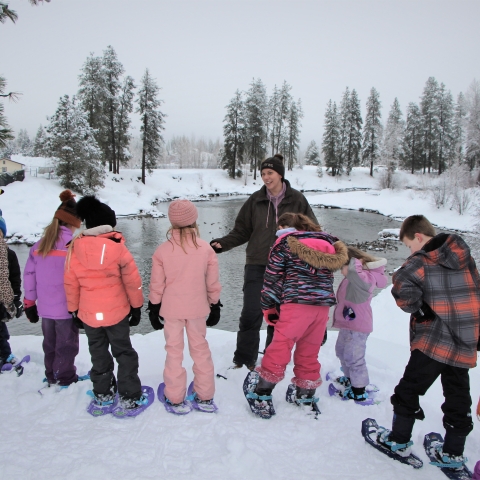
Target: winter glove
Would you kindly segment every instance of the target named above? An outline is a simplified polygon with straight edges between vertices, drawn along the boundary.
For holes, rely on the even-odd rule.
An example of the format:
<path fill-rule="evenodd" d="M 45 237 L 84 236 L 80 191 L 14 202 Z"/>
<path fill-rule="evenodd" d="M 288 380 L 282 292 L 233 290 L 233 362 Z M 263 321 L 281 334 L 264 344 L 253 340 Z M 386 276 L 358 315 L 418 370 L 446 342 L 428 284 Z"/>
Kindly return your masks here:
<path fill-rule="evenodd" d="M 79 329 L 84 329 L 84 325 L 81 319 L 77 316 L 78 312 L 78 310 L 74 312 L 69 312 L 72 316 L 73 322 L 75 326 Z"/>
<path fill-rule="evenodd" d="M 263 312 L 264 318 L 267 324 L 273 326 L 275 326 L 277 322 L 279 319 L 279 313 L 277 309 L 278 308 L 273 307 L 269 309 L 264 311 Z"/>
<path fill-rule="evenodd" d="M 4 313 L 4 318 L 2 318 L 3 323 L 4 322 L 8 322 L 15 317 L 16 313 L 16 308 L 15 303 L 12 302 L 10 305 L 4 305 L 5 315 Z"/>
<path fill-rule="evenodd" d="M 350 321 L 354 320 L 356 317 L 356 315 L 353 309 L 350 307 L 345 306 L 343 310 L 343 318 L 344 316 L 345 320 Z"/>
<path fill-rule="evenodd" d="M 219 243 L 220 245 L 220 240 L 222 239 L 213 239 L 212 241 L 211 239 L 210 245 L 215 252 L 216 253 L 222 253 L 223 251 L 223 247 L 216 247 L 211 244 L 215 243 Z"/>
<path fill-rule="evenodd" d="M 131 307 L 130 313 L 129 316 L 129 323 L 130 327 L 134 327 L 139 325 L 141 318 L 141 307 Z"/>
<path fill-rule="evenodd" d="M 415 312 L 411 314 L 416 323 L 423 323 L 423 322 L 435 320 L 435 312 L 431 309 L 429 305 L 424 302 L 423 301 L 421 308 L 420 308 Z"/>
<path fill-rule="evenodd" d="M 210 309 L 210 313 L 206 321 L 206 325 L 209 327 L 217 325 L 220 319 L 220 313 L 221 315 L 220 308 L 223 307 L 219 299 L 219 301 L 215 304 L 211 304 Z"/>
<path fill-rule="evenodd" d="M 25 307 L 24 312 L 26 316 L 30 323 L 37 323 L 39 320 L 39 318 L 36 304 L 33 304 L 33 305 L 29 307 Z"/>
<path fill-rule="evenodd" d="M 159 315 L 160 310 L 161 306 L 161 303 L 157 304 L 153 304 L 149 301 L 148 303 L 147 312 L 149 312 L 149 319 L 151 324 L 155 331 L 156 330 L 160 330 L 164 328 L 164 318 Z"/>
<path fill-rule="evenodd" d="M 16 308 L 16 313 L 15 317 L 18 318 L 19 318 L 23 315 L 24 311 L 24 307 L 22 301 L 19 299 L 15 300 L 14 299 L 14 303 Z"/>
<path fill-rule="evenodd" d="M 323 346 L 327 341 L 328 336 L 327 331 L 328 330 L 325 330 L 324 337 L 322 341 L 321 346 Z"/>

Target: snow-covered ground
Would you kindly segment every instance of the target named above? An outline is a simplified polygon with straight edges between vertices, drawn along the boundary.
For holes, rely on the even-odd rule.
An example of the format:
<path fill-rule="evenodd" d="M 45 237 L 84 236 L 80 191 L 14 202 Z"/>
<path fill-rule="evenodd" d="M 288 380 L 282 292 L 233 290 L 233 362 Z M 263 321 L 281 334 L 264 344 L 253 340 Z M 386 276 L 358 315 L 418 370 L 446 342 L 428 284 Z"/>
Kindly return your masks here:
<path fill-rule="evenodd" d="M 89 381 L 75 384 L 60 392 L 47 391 L 43 397 L 38 394 L 43 374 L 42 338 L 37 336 L 12 336 L 11 343 L 16 356 L 30 354 L 32 358 L 21 378 L 10 372 L 0 375 L 1 428 L 4 446 L 0 451 L 0 478 L 29 480 L 58 479 L 193 479 L 198 480 L 259 478 L 263 480 L 302 478 L 410 479 L 445 479 L 443 474 L 428 463 L 422 447 L 423 436 L 432 431 L 443 432 L 441 406 L 443 399 L 439 380 L 421 400 L 427 419 L 416 423 L 413 436 L 414 450 L 424 461 L 424 467 L 418 471 L 389 459 L 366 444 L 360 433 L 361 421 L 370 416 L 386 427 L 391 426 L 392 410 L 389 398 L 402 374 L 409 356 L 408 337 L 408 315 L 397 309 L 388 288 L 373 299 L 374 330 L 367 343 L 367 358 L 371 382 L 380 387 L 379 405 L 364 407 L 328 396 L 326 381 L 319 389 L 321 415 L 316 421 L 302 410 L 285 402 L 285 392 L 292 374 L 292 364 L 287 367 L 286 377 L 273 392 L 277 415 L 268 421 L 252 416 L 242 392 L 242 384 L 248 370 L 234 371 L 228 380 L 217 379 L 215 399 L 219 407 L 218 414 L 207 414 L 194 411 L 184 417 L 168 414 L 158 400 L 136 419 L 94 418 L 85 412 L 89 399 L 85 393 L 92 386 Z M 146 335 L 133 335 L 132 340 L 140 359 L 140 376 L 143 384 L 156 388 L 161 381 L 165 357 L 163 332 L 156 332 Z M 235 334 L 209 328 L 208 337 L 216 368 L 221 369 L 230 363 L 235 344 Z M 328 341 L 319 354 L 323 376 L 339 367 L 334 348 L 337 332 L 330 332 Z M 475 418 L 475 428 L 467 440 L 466 451 L 471 469 L 480 457 L 480 424 Z M 85 334 L 81 336 L 80 352 L 76 363 L 80 373 L 85 373 L 91 366 Z M 475 405 L 480 393 L 480 368 L 471 369 L 471 392 Z M 192 381 L 191 360 L 186 349 L 184 363 L 188 373 L 188 382 Z"/>
<path fill-rule="evenodd" d="M 413 176 L 403 171 L 397 172 L 396 182 L 402 187 L 396 190 L 379 190 L 379 172 L 372 179 L 367 168 L 354 168 L 350 176 L 331 177 L 325 174 L 319 178 L 313 166 L 286 172 L 286 177 L 294 188 L 309 191 L 328 192 L 316 195 L 308 194 L 311 205 L 323 205 L 357 209 L 368 209 L 400 219 L 412 214 L 423 213 L 438 227 L 471 231 L 475 223 L 474 206 L 466 215 L 460 215 L 455 211 L 447 208 L 436 209 L 429 194 L 419 189 L 423 176 Z M 98 192 L 98 196 L 112 207 L 118 215 L 157 214 L 167 209 L 160 203 L 176 197 L 183 197 L 195 200 L 207 199 L 209 195 L 248 195 L 259 189 L 264 184 L 259 177 L 256 181 L 249 175 L 245 186 L 245 179 L 229 179 L 226 171 L 218 169 L 209 170 L 179 169 L 160 169 L 147 176 L 145 186 L 140 182 L 141 170 L 121 170 L 120 175 L 107 174 L 104 188 Z M 47 179 L 48 175 L 31 176 L 28 169 L 24 182 L 15 182 L 5 187 L 5 194 L 0 197 L 0 206 L 7 224 L 8 235 L 14 235 L 16 240 L 32 242 L 50 221 L 60 202 L 58 196 L 62 189 L 57 179 Z M 33 167 L 45 165 L 45 159 L 17 156 L 12 159 Z M 354 189 L 370 189 L 366 191 L 350 191 Z"/>

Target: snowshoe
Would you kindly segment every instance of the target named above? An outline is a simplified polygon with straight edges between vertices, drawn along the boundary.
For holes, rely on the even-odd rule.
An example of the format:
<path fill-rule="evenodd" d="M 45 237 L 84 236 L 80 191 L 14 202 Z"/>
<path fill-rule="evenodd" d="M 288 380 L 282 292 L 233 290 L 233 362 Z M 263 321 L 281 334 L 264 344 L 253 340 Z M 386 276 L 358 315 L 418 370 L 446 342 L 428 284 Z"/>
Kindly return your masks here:
<path fill-rule="evenodd" d="M 195 409 L 207 413 L 212 413 L 217 412 L 218 408 L 214 402 L 213 398 L 209 400 L 200 400 L 194 390 L 194 382 L 191 382 L 187 391 L 187 396 L 185 400 Z"/>
<path fill-rule="evenodd" d="M 321 412 L 318 406 L 319 398 L 314 396 L 315 389 L 302 389 L 292 384 L 290 384 L 287 389 L 286 394 L 286 402 L 294 404 L 298 406 L 302 406 L 302 405 L 311 407 L 311 411 L 315 416 L 315 420 Z"/>
<path fill-rule="evenodd" d="M 261 418 L 268 419 L 272 417 L 276 413 L 273 406 L 272 395 L 259 395 L 254 392 L 259 381 L 259 373 L 255 371 L 250 371 L 245 379 L 243 386 L 243 391 L 252 412 Z"/>
<path fill-rule="evenodd" d="M 371 397 L 367 391 L 360 395 L 355 395 L 353 392 L 351 387 L 347 388 L 343 391 L 339 389 L 337 389 L 333 383 L 330 383 L 328 389 L 330 396 L 335 396 L 341 399 L 342 401 L 353 400 L 356 404 L 364 406 L 369 406 L 378 404 L 381 402 L 375 400 Z"/>
<path fill-rule="evenodd" d="M 17 357 L 16 357 L 11 354 L 6 360 L 2 366 L 1 371 L 7 371 L 14 370 L 17 374 L 17 376 L 21 376 L 24 372 L 24 368 L 23 363 L 28 363 L 30 360 L 30 355 L 25 356 L 19 361 Z"/>
<path fill-rule="evenodd" d="M 379 427 L 377 423 L 374 419 L 368 418 L 362 422 L 362 434 L 368 444 L 393 459 L 417 469 L 422 467 L 423 463 L 421 459 L 411 453 L 411 447 L 414 442 L 409 442 L 406 444 L 398 444 L 389 440 L 389 436 L 391 432 L 383 427 Z"/>
<path fill-rule="evenodd" d="M 157 397 L 159 401 L 163 404 L 167 412 L 177 415 L 186 415 L 192 411 L 192 406 L 184 401 L 180 403 L 174 404 L 165 396 L 164 391 L 165 387 L 165 383 L 162 382 L 159 386 L 157 392 Z"/>
<path fill-rule="evenodd" d="M 152 387 L 146 386 L 142 386 L 141 388 L 142 394 L 139 399 L 125 398 L 120 398 L 119 403 L 112 411 L 112 415 L 117 418 L 130 418 L 135 417 L 141 413 L 149 407 L 154 401 L 155 395 Z"/>
<path fill-rule="evenodd" d="M 97 394 L 96 396 L 92 390 L 89 390 L 85 393 L 89 396 L 93 398 L 87 408 L 87 412 L 92 415 L 96 417 L 106 415 L 112 413 L 113 409 L 117 406 L 118 402 L 118 394 Z"/>

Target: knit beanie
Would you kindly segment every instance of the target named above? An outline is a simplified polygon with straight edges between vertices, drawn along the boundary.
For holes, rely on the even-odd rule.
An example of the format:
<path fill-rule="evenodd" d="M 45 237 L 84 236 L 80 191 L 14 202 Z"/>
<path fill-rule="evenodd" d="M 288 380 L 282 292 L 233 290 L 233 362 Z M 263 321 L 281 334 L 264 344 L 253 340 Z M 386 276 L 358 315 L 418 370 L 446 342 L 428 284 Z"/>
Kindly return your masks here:
<path fill-rule="evenodd" d="M 53 217 L 77 228 L 80 228 L 81 224 L 81 221 L 76 212 L 76 202 L 74 198 L 76 196 L 69 190 L 64 190 L 59 196 L 62 203 L 58 208 Z"/>
<path fill-rule="evenodd" d="M 87 230 L 101 225 L 110 225 L 113 229 L 116 225 L 116 219 L 115 212 L 107 205 L 101 202 L 93 196 L 85 196 L 79 200 L 76 205 L 76 213 L 81 219 L 85 221 Z"/>
<path fill-rule="evenodd" d="M 2 231 L 4 239 L 6 236 L 7 230 L 5 221 L 2 215 L 2 211 L 0 209 L 0 230 Z"/>
<path fill-rule="evenodd" d="M 179 228 L 189 226 L 195 223 L 198 217 L 198 212 L 196 207 L 191 201 L 187 200 L 175 200 L 169 205 L 168 212 L 168 217 L 173 227 L 177 227 Z"/>
<path fill-rule="evenodd" d="M 262 171 L 264 169 L 268 168 L 274 170 L 284 178 L 285 174 L 285 168 L 283 163 L 283 159 L 284 157 L 280 154 L 277 153 L 272 157 L 266 159 L 262 162 L 260 170 Z"/>

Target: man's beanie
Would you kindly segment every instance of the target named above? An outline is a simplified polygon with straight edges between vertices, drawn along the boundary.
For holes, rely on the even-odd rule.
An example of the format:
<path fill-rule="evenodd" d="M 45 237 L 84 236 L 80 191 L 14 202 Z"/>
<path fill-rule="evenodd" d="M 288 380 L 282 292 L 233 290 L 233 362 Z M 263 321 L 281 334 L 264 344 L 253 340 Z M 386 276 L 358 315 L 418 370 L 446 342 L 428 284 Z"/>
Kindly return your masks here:
<path fill-rule="evenodd" d="M 0 230 L 2 231 L 3 235 L 3 237 L 6 237 L 7 230 L 5 220 L 4 220 L 2 211 L 0 209 Z"/>
<path fill-rule="evenodd" d="M 175 200 L 169 205 L 168 212 L 168 217 L 173 227 L 180 227 L 178 228 L 189 226 L 195 223 L 198 217 L 198 212 L 196 207 L 191 201 L 187 200 Z"/>
<path fill-rule="evenodd" d="M 76 196 L 69 190 L 64 190 L 59 196 L 62 203 L 58 208 L 53 217 L 77 228 L 80 228 L 81 224 L 81 221 L 76 212 L 76 202 L 74 198 Z"/>
<path fill-rule="evenodd" d="M 282 179 L 285 175 L 285 168 L 283 162 L 283 157 L 282 155 L 277 153 L 272 157 L 266 159 L 262 162 L 260 171 L 267 168 L 271 169 L 275 171 L 282 176 Z"/>
<path fill-rule="evenodd" d="M 93 228 L 102 225 L 110 225 L 113 229 L 116 225 L 116 219 L 115 212 L 107 205 L 101 202 L 93 196 L 85 196 L 79 200 L 76 205 L 76 211 L 78 216 L 85 221 L 87 229 Z"/>

